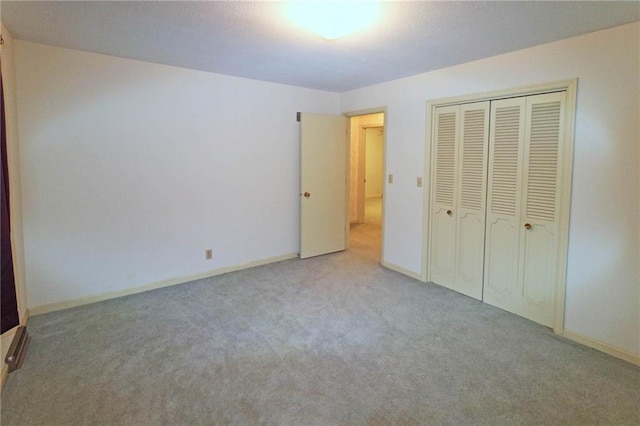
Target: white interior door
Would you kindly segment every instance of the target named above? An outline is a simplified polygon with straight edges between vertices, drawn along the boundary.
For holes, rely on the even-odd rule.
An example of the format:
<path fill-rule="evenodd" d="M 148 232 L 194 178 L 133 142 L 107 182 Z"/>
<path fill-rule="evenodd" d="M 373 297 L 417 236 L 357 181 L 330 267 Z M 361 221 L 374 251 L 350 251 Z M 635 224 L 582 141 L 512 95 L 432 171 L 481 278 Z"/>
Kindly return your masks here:
<path fill-rule="evenodd" d="M 521 182 L 526 98 L 522 97 L 495 101 L 492 102 L 490 134 L 486 240 L 485 257 L 485 273 L 483 301 L 511 312 L 517 312 L 519 284 L 518 273 L 520 231 Z"/>
<path fill-rule="evenodd" d="M 433 192 L 431 215 L 430 274 L 431 281 L 454 290 L 455 274 L 456 236 L 455 198 L 457 159 L 457 149 L 459 110 L 459 106 L 436 107 L 434 126 L 434 134 L 435 140 L 433 157 L 434 163 L 432 178 Z"/>
<path fill-rule="evenodd" d="M 432 217 L 431 230 L 431 281 L 480 300 L 482 299 L 484 256 L 484 242 L 486 203 L 486 182 L 489 117 L 490 102 L 482 102 L 436 108 L 434 122 L 435 140 L 434 151 Z"/>
<path fill-rule="evenodd" d="M 518 314 L 547 326 L 552 326 L 554 315 L 558 242 L 559 203 L 563 137 L 565 92 L 531 96 L 527 97 L 527 123 L 525 132 L 523 184 L 523 203 L 520 224 L 522 236 L 520 249 L 521 287 Z"/>
<path fill-rule="evenodd" d="M 301 127 L 301 142 L 300 231 L 300 258 L 306 258 L 344 250 L 346 246 L 346 215 L 347 197 L 346 186 L 347 118 L 342 116 L 334 116 L 302 113 L 300 117 Z"/>
<path fill-rule="evenodd" d="M 454 289 L 459 292 L 482 301 L 484 257 L 486 201 L 486 181 L 490 103 L 487 101 L 476 103 L 460 105 L 460 124 L 459 131 L 460 139 L 458 151 L 458 174 L 456 194 L 456 207 L 454 214 L 456 221 L 456 264 Z"/>

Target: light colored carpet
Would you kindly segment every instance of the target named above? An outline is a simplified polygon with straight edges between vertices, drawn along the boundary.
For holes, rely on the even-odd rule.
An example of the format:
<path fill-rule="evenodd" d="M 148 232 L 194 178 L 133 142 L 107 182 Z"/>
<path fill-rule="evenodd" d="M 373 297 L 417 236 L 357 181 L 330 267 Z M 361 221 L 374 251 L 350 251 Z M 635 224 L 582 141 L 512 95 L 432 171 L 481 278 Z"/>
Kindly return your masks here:
<path fill-rule="evenodd" d="M 301 261 L 296 259 L 164 289 L 35 317 L 28 323 L 32 339 L 24 368 L 9 375 L 2 397 L 1 425 L 100 425 L 290 424 L 295 425 L 368 424 L 638 424 L 640 420 L 640 368 L 556 336 L 549 329 L 440 287 L 419 282 L 379 267 L 374 225 L 366 224 L 353 227 L 349 251 Z"/>
<path fill-rule="evenodd" d="M 360 224 L 350 224 L 349 247 L 357 249 L 358 255 L 362 261 L 380 263 L 381 253 L 381 237 L 382 215 L 382 198 L 372 198 L 370 199 L 365 199 L 365 206 L 364 223 Z"/>

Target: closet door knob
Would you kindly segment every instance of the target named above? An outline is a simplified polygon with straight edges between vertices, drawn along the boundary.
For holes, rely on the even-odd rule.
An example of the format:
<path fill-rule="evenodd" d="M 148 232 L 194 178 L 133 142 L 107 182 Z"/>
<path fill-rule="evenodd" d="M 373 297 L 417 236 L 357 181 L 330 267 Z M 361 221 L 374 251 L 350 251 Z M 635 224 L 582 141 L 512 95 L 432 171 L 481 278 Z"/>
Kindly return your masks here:
<path fill-rule="evenodd" d="M 308 192 L 306 192 L 303 194 L 305 198 L 309 198 L 311 194 Z"/>
<path fill-rule="evenodd" d="M 532 227 L 532 225 L 528 223 L 527 223 L 524 225 L 525 229 L 530 230 Z"/>
<path fill-rule="evenodd" d="M 451 210 L 447 210 L 446 214 L 450 216 L 451 216 L 453 212 Z"/>

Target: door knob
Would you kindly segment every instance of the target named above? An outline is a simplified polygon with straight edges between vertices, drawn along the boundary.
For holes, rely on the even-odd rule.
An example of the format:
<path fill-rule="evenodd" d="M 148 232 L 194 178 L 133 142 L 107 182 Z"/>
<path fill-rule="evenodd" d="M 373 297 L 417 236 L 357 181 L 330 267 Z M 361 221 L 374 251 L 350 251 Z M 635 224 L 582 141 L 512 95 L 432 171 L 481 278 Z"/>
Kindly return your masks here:
<path fill-rule="evenodd" d="M 530 230 L 532 227 L 532 225 L 528 223 L 527 223 L 524 225 L 525 229 Z"/>
<path fill-rule="evenodd" d="M 447 210 L 446 213 L 447 215 L 451 216 L 453 212 L 451 210 Z"/>
<path fill-rule="evenodd" d="M 305 198 L 309 198 L 311 194 L 308 192 L 306 192 L 303 194 Z"/>

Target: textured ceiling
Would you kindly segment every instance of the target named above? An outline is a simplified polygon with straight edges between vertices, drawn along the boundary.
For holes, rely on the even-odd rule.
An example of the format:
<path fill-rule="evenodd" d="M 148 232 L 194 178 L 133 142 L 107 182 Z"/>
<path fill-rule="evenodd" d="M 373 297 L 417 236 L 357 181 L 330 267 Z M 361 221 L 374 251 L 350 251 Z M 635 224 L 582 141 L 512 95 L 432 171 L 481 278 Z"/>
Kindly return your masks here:
<path fill-rule="evenodd" d="M 1 4 L 1 20 L 15 38 L 56 46 L 304 87 L 340 92 L 466 62 L 640 20 L 640 2 L 551 1 L 487 2 L 383 2 L 383 17 L 376 26 L 364 32 L 333 41 L 327 41 L 288 22 L 282 15 L 283 2 L 206 2 L 104 1 L 40 2 L 3 0 Z"/>

